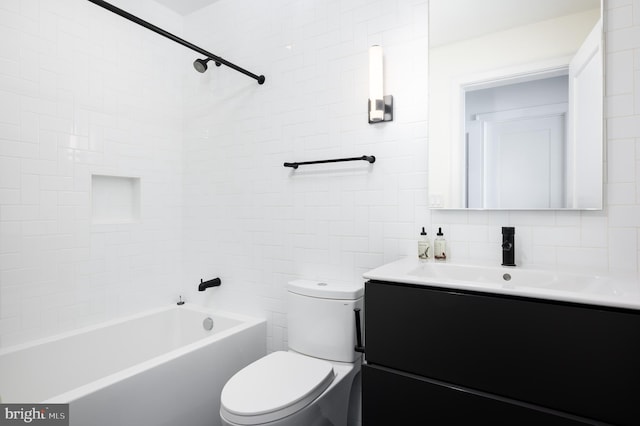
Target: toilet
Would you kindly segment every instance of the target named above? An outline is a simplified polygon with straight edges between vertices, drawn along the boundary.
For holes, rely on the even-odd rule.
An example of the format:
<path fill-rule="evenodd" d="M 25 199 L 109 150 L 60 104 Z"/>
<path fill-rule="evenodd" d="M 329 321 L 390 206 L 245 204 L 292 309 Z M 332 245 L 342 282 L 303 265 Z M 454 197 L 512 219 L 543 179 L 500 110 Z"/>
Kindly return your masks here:
<path fill-rule="evenodd" d="M 223 425 L 230 426 L 258 425 L 281 426 L 347 426 L 350 399 L 358 397 L 359 390 L 352 391 L 354 379 L 360 370 L 361 355 L 355 351 L 356 333 L 354 308 L 363 309 L 363 286 L 319 282 L 307 280 L 296 280 L 287 284 L 288 324 L 288 339 L 289 351 L 276 351 L 252 363 L 231 377 L 222 390 L 220 415 Z"/>

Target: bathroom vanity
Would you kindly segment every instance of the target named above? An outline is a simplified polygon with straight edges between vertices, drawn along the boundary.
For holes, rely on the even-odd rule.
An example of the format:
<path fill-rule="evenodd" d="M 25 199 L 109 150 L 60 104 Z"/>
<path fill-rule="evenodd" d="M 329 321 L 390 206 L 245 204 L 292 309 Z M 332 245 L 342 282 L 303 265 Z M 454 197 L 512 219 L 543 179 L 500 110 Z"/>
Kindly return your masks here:
<path fill-rule="evenodd" d="M 530 295 L 543 290 L 530 287 L 527 279 L 536 275 L 519 274 L 517 269 L 499 268 L 471 268 L 468 273 L 477 275 L 482 283 L 451 279 L 459 270 L 453 265 L 432 268 L 420 275 L 418 262 L 410 260 L 379 268 L 366 274 L 365 299 L 366 326 L 365 330 L 366 364 L 363 368 L 363 424 L 441 424 L 554 425 L 599 424 L 635 425 L 640 423 L 640 405 L 638 401 L 640 382 L 640 310 L 634 308 L 637 294 L 621 295 L 621 306 L 616 306 L 614 297 L 599 296 L 606 304 L 584 303 L 567 291 L 545 290 L 546 297 Z M 492 282 L 489 270 L 493 270 L 506 283 Z M 540 274 L 537 280 L 569 278 Z M 570 286 L 575 290 L 581 280 L 574 276 Z M 594 290 L 592 286 L 582 290 L 587 293 Z"/>

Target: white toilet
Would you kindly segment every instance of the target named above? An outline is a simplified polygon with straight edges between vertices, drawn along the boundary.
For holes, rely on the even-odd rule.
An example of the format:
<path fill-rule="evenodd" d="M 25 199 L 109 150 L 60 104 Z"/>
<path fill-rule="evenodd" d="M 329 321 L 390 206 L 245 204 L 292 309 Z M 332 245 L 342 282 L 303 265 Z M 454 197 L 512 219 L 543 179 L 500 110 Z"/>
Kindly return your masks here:
<path fill-rule="evenodd" d="M 362 308 L 364 290 L 362 285 L 329 284 L 306 280 L 298 280 L 288 283 L 288 337 L 289 351 L 274 352 L 252 363 L 231 377 L 222 390 L 220 415 L 223 425 L 232 426 L 249 425 L 290 426 L 347 426 L 349 404 L 354 379 L 360 370 L 361 355 L 354 351 L 356 339 L 354 308 Z"/>

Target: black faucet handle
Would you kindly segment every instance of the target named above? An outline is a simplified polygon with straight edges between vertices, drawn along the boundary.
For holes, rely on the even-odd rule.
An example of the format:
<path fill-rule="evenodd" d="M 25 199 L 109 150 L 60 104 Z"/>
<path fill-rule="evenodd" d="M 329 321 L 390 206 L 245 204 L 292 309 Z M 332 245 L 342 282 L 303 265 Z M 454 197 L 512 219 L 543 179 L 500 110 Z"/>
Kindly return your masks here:
<path fill-rule="evenodd" d="M 502 227 L 502 266 L 516 266 L 515 261 L 515 227 Z"/>
<path fill-rule="evenodd" d="M 503 236 L 511 236 L 515 234 L 515 227 L 502 227 L 502 232 Z"/>

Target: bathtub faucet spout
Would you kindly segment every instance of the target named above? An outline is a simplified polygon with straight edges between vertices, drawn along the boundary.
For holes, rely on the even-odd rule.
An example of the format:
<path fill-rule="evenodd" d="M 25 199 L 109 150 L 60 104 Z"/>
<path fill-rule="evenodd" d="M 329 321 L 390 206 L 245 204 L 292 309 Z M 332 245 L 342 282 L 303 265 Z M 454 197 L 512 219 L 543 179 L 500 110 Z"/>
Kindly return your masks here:
<path fill-rule="evenodd" d="M 214 278 L 214 279 L 204 282 L 201 278 L 201 281 L 198 287 L 198 291 L 205 291 L 207 288 L 220 286 L 221 282 L 220 278 Z"/>

